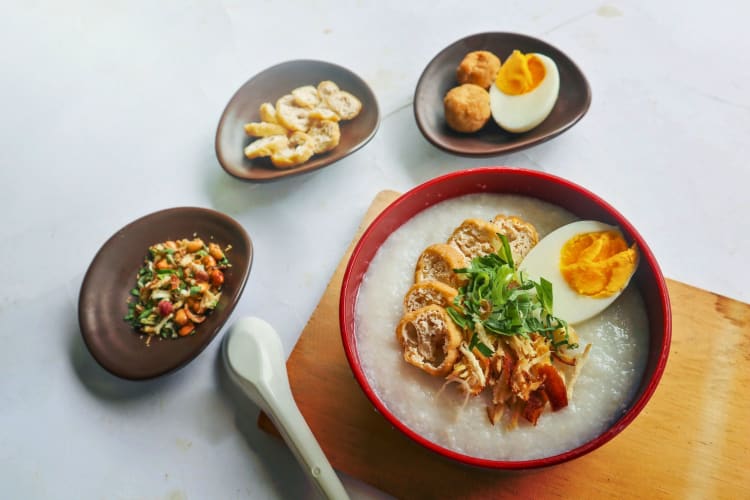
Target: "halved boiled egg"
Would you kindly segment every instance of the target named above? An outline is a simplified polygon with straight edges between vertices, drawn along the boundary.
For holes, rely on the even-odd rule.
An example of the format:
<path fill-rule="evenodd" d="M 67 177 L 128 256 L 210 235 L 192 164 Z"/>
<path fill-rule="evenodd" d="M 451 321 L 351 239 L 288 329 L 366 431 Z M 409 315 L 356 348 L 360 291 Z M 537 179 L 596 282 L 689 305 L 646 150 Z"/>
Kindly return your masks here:
<path fill-rule="evenodd" d="M 516 49 L 501 67 L 495 81 L 490 87 L 490 105 L 492 117 L 500 127 L 510 132 L 519 133 L 527 131 L 537 126 L 546 119 L 552 110 L 558 97 L 559 89 L 559 73 L 555 62 L 547 56 L 536 53 L 524 55 Z"/>
<path fill-rule="evenodd" d="M 519 267 L 528 277 L 537 281 L 542 277 L 553 284 L 553 311 L 554 315 L 572 324 L 578 323 L 595 316 L 615 301 L 628 284 L 637 266 L 638 254 L 634 244 L 629 248 L 619 228 L 601 222 L 588 220 L 574 222 L 561 227 L 544 237 L 526 256 Z"/>

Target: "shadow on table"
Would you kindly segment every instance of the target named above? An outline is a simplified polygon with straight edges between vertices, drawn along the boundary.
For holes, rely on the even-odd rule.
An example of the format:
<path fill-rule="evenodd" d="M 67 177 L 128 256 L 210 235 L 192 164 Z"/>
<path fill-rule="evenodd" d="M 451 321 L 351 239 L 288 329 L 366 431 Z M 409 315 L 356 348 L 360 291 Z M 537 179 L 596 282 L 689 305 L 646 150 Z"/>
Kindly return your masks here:
<path fill-rule="evenodd" d="M 122 379 L 113 375 L 100 366 L 90 353 L 83 340 L 76 321 L 74 317 L 66 329 L 69 333 L 68 353 L 74 372 L 84 387 L 91 393 L 98 398 L 110 401 L 125 401 L 147 396 L 172 386 L 181 378 L 168 375 L 147 381 L 133 381 Z"/>
<path fill-rule="evenodd" d="M 281 498 L 315 498 L 314 489 L 290 451 L 281 440 L 270 436 L 259 429 L 256 423 L 261 409 L 244 394 L 241 390 L 229 377 L 223 361 L 222 350 L 218 348 L 215 363 L 214 373 L 219 391 L 229 408 L 233 409 L 235 424 L 237 429 L 263 466 L 258 472 L 265 472 L 266 478 L 275 488 Z"/>
<path fill-rule="evenodd" d="M 227 214 L 240 215 L 246 213 L 252 209 L 258 209 L 284 202 L 285 199 L 296 196 L 298 192 L 305 189 L 305 185 L 317 171 L 272 182 L 260 183 L 251 183 L 232 177 L 224 171 L 218 163 L 212 149 L 211 157 L 206 160 L 207 165 L 215 164 L 215 168 L 206 168 L 204 183 L 212 207 Z"/>

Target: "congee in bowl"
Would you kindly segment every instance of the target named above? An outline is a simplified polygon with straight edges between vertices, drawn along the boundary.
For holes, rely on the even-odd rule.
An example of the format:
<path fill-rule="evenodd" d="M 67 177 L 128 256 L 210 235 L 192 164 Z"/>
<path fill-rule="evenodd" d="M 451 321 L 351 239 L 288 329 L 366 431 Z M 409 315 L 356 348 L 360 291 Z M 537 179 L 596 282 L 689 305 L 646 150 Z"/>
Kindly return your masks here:
<path fill-rule="evenodd" d="M 653 393 L 666 363 L 671 327 L 666 287 L 653 255 L 638 233 L 618 212 L 593 194 L 561 178 L 526 170 L 497 167 L 462 171 L 429 181 L 399 198 L 374 221 L 355 248 L 345 274 L 339 311 L 346 354 L 357 380 L 372 403 L 395 427 L 431 450 L 464 463 L 495 468 L 524 468 L 555 464 L 581 455 L 605 443 L 632 421 Z"/>

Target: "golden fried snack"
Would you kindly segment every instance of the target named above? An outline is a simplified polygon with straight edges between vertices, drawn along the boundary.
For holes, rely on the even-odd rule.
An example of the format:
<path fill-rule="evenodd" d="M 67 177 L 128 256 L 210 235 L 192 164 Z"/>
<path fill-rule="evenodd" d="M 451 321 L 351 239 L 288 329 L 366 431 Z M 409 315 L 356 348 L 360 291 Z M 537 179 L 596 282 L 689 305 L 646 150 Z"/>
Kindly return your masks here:
<path fill-rule="evenodd" d="M 299 87 L 291 91 L 294 98 L 294 102 L 299 106 L 304 108 L 311 109 L 315 108 L 320 103 L 321 99 L 316 88 L 310 84 L 305 86 Z"/>
<path fill-rule="evenodd" d="M 312 121 L 307 134 L 311 136 L 314 142 L 314 154 L 321 154 L 334 148 L 339 144 L 341 135 L 338 123 L 334 121 L 324 120 L 317 121 Z"/>
<path fill-rule="evenodd" d="M 247 158 L 252 159 L 262 157 L 271 156 L 275 151 L 286 148 L 288 144 L 288 138 L 284 135 L 275 135 L 258 139 L 249 144 L 244 150 L 244 153 Z"/>
<path fill-rule="evenodd" d="M 303 132 L 307 130 L 309 126 L 309 110 L 305 108 L 301 107 L 296 104 L 293 94 L 287 94 L 276 101 L 276 117 L 279 123 L 291 131 L 298 131 Z"/>
<path fill-rule="evenodd" d="M 338 92 L 334 92 L 324 97 L 324 99 L 329 108 L 341 117 L 341 119 L 348 120 L 355 118 L 358 115 L 362 108 L 362 103 L 357 97 L 346 91 L 339 90 Z"/>
<path fill-rule="evenodd" d="M 489 51 L 480 50 L 468 53 L 461 62 L 457 69 L 457 81 L 461 84 L 471 83 L 479 86 L 485 89 L 489 88 L 496 78 L 501 66 L 501 62 L 499 58 Z"/>
<path fill-rule="evenodd" d="M 336 83 L 330 80 L 320 81 L 317 87 L 318 94 L 324 102 L 330 95 L 340 91 L 340 89 Z"/>
<path fill-rule="evenodd" d="M 253 137 L 264 137 L 276 135 L 286 135 L 287 129 L 281 125 L 274 123 L 264 122 L 253 122 L 245 124 L 244 127 L 246 134 Z"/>
<path fill-rule="evenodd" d="M 288 139 L 286 147 L 277 149 L 271 153 L 271 160 L 274 166 L 281 168 L 288 168 L 296 166 L 305 162 L 314 154 L 314 139 L 306 133 L 297 131 L 292 134 Z"/>
<path fill-rule="evenodd" d="M 481 219 L 471 218 L 463 221 L 453 232 L 447 242 L 447 244 L 456 249 L 468 259 L 469 261 L 476 257 L 494 253 L 501 247 L 502 243 L 498 235 L 500 229 L 493 223 Z"/>
<path fill-rule="evenodd" d="M 325 105 L 322 101 L 318 106 L 310 110 L 309 117 L 315 120 L 327 120 L 336 122 L 340 121 L 341 117 L 332 110 Z"/>
<path fill-rule="evenodd" d="M 320 82 L 317 87 L 310 85 L 300 86 L 278 99 L 274 105 L 268 102 L 262 103 L 259 108 L 260 121 L 247 123 L 243 126 L 248 136 L 262 138 L 254 141 L 245 148 L 245 155 L 251 159 L 268 156 L 275 167 L 282 168 L 290 168 L 304 163 L 315 154 L 324 153 L 336 147 L 340 143 L 341 133 L 338 122 L 343 119 L 352 119 L 362 110 L 362 103 L 358 98 L 348 92 L 341 90 L 335 82 L 328 80 Z"/>
<path fill-rule="evenodd" d="M 456 289 L 441 282 L 428 280 L 416 283 L 410 287 L 403 299 L 404 309 L 407 312 L 411 312 L 429 305 L 437 305 L 448 308 L 453 302 L 458 293 Z"/>
<path fill-rule="evenodd" d="M 269 123 L 278 123 L 276 115 L 276 110 L 273 104 L 266 102 L 260 105 L 259 110 L 261 121 Z"/>
<path fill-rule="evenodd" d="M 456 248 L 447 244 L 433 244 L 425 249 L 420 256 L 416 265 L 414 281 L 418 282 L 430 280 L 438 281 L 457 289 L 465 283 L 466 278 L 455 273 L 454 269 L 466 267 L 466 260 L 463 254 Z"/>
<path fill-rule="evenodd" d="M 498 227 L 500 234 L 504 235 L 508 240 L 515 264 L 519 264 L 522 260 L 539 241 L 539 237 L 536 228 L 530 223 L 516 216 L 507 216 L 503 214 L 499 214 L 491 221 Z"/>
<path fill-rule="evenodd" d="M 464 84 L 450 90 L 445 96 L 444 101 L 445 118 L 449 127 L 459 132 L 468 133 L 477 131 L 485 125 L 491 116 L 489 93 L 484 89 L 479 86 L 472 84 Z"/>
<path fill-rule="evenodd" d="M 444 308 L 436 305 L 431 305 L 405 314 L 397 326 L 396 331 L 396 336 L 403 349 L 404 360 L 434 376 L 445 375 L 450 372 L 459 354 L 458 348 L 462 340 L 462 334 Z"/>

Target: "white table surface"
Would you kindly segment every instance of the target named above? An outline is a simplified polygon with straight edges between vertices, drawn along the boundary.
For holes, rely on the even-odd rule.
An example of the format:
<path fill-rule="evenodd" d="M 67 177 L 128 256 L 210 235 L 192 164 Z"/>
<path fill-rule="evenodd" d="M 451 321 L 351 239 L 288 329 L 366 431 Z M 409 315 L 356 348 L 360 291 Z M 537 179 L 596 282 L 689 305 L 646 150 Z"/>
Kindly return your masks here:
<path fill-rule="evenodd" d="M 82 343 L 77 321 L 77 297 L 82 278 L 96 251 L 114 232 L 137 217 L 163 208 L 190 205 L 214 208 L 232 216 L 246 227 L 255 245 L 255 259 L 245 292 L 229 323 L 244 315 L 259 315 L 275 325 L 289 354 L 373 196 L 382 189 L 406 190 L 432 177 L 476 165 L 511 165 L 538 169 L 576 181 L 607 199 L 638 228 L 649 243 L 667 277 L 748 302 L 750 114 L 750 4 L 741 0 L 705 2 L 596 1 L 584 0 L 524 2 L 366 1 L 43 2 L 4 2 L 0 22 L 0 185 L 4 186 L 1 259 L 5 262 L 0 304 L 0 498 L 183 499 L 220 498 L 306 498 L 314 494 L 286 446 L 255 428 L 256 408 L 234 401 L 221 386 L 220 336 L 192 364 L 170 376 L 142 384 L 115 379 L 96 364 Z M 590 110 L 580 123 L 556 139 L 520 153 L 478 160 L 454 157 L 436 149 L 420 136 L 412 113 L 412 95 L 421 70 L 438 51 L 459 38 L 482 31 L 513 31 L 540 37 L 567 53 L 585 72 L 594 94 Z M 327 169 L 275 183 L 256 185 L 235 180 L 220 168 L 213 150 L 215 128 L 226 101 L 245 80 L 275 63 L 298 58 L 324 59 L 347 67 L 366 79 L 378 97 L 383 118 L 377 135 L 366 147 Z M 379 497 L 383 494 L 349 477 L 342 477 L 352 497 Z"/>

